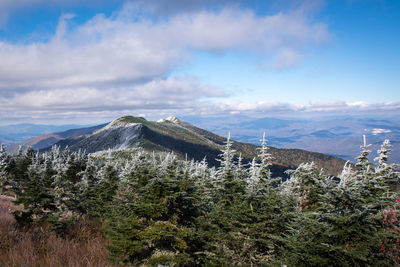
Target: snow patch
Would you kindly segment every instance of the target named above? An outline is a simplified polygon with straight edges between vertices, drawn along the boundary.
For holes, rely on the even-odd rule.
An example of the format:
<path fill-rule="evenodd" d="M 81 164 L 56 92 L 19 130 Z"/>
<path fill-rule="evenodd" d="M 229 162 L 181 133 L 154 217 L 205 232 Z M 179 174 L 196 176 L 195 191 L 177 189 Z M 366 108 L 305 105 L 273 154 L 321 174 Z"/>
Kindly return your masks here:
<path fill-rule="evenodd" d="M 94 134 L 96 134 L 106 130 L 121 128 L 125 128 L 135 126 L 141 124 L 139 123 L 133 123 L 124 121 L 119 118 L 113 121 L 106 126 L 94 132 Z"/>
<path fill-rule="evenodd" d="M 140 123 L 131 124 L 133 123 L 126 123 L 123 125 L 109 125 L 92 135 L 80 142 L 80 146 L 90 153 L 91 152 L 111 149 L 116 150 L 130 149 L 138 146 L 139 145 L 138 141 L 141 135 L 143 125 Z"/>
<path fill-rule="evenodd" d="M 161 119 L 157 121 L 158 123 L 169 122 L 175 123 L 179 123 L 181 121 L 176 117 L 174 116 L 170 116 L 164 119 Z"/>
<path fill-rule="evenodd" d="M 127 127 L 135 126 L 141 123 L 133 123 L 119 122 L 115 122 L 117 123 L 107 125 L 107 126 L 102 129 L 114 129 L 118 128 Z"/>

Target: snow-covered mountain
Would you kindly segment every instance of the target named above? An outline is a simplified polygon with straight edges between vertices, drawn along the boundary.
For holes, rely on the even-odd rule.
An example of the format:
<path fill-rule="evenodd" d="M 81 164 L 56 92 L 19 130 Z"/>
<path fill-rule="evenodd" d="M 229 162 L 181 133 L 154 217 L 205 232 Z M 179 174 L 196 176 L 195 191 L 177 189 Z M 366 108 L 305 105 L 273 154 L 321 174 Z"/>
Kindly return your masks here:
<path fill-rule="evenodd" d="M 47 139 L 48 143 L 48 147 L 39 149 L 45 150 L 55 144 L 63 148 L 68 147 L 71 151 L 84 150 L 89 153 L 111 149 L 115 150 L 136 148 L 140 147 L 150 151 L 172 151 L 182 157 L 186 157 L 189 159 L 202 160 L 205 156 L 210 165 L 214 165 L 218 164 L 218 156 L 223 145 L 226 140 L 225 138 L 200 128 L 174 117 L 170 117 L 157 121 L 148 121 L 143 118 L 128 116 L 124 116 L 113 121 L 106 125 L 101 125 L 88 129 L 75 129 L 76 135 L 59 133 L 57 136 L 65 136 L 59 139 Z M 326 170 L 329 174 L 336 175 L 342 168 L 344 164 L 343 160 L 332 156 L 295 149 L 281 149 L 270 147 L 270 151 L 275 159 L 274 164 L 273 171 L 282 174 L 285 169 L 297 167 L 301 162 L 314 162 Z M 233 147 L 237 152 L 241 154 L 245 162 L 250 160 L 258 153 L 256 145 L 233 141 Z"/>
<path fill-rule="evenodd" d="M 6 149 L 11 152 L 17 150 L 19 145 L 26 147 L 30 146 L 37 150 L 47 150 L 53 145 L 59 145 L 63 150 L 67 147 L 73 151 L 83 150 L 90 153 L 112 149 L 112 150 L 131 149 L 140 147 L 150 151 L 172 151 L 178 155 L 189 159 L 202 160 L 205 156 L 210 165 L 217 165 L 219 152 L 227 139 L 172 116 L 158 121 L 149 121 L 141 117 L 125 116 L 116 119 L 109 123 L 85 128 L 71 129 L 66 131 L 39 136 L 19 144 L 9 145 Z M 326 170 L 328 174 L 336 175 L 340 172 L 345 162 L 341 159 L 328 155 L 297 149 L 280 149 L 270 146 L 270 151 L 275 159 L 273 171 L 282 174 L 285 169 L 297 167 L 300 163 L 312 161 Z M 241 155 L 245 163 L 258 154 L 257 145 L 233 141 L 233 148 Z"/>

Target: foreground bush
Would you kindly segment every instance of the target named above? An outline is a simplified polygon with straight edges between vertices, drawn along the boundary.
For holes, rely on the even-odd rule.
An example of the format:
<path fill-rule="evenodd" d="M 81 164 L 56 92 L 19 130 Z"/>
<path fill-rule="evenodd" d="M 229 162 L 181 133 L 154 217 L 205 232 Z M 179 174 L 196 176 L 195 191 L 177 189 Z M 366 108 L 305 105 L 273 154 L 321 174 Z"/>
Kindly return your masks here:
<path fill-rule="evenodd" d="M 106 248 L 106 241 L 99 229 L 100 226 L 96 223 L 86 222 L 83 221 L 71 226 L 65 238 L 58 237 L 55 232 L 49 230 L 48 226 L 43 225 L 26 229 L 19 228 L 11 212 L 22 208 L 15 206 L 12 202 L 13 198 L 5 196 L 0 196 L 0 264 L 2 267 L 21 266 L 31 267 L 44 266 L 94 266 L 112 266 L 108 260 L 108 252 Z"/>

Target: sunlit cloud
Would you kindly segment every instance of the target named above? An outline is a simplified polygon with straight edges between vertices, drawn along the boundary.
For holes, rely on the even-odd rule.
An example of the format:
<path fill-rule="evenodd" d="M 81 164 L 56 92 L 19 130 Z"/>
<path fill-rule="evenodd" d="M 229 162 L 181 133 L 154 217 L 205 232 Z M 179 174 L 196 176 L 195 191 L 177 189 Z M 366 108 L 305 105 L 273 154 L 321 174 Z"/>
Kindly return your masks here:
<path fill-rule="evenodd" d="M 294 104 L 282 102 L 251 102 L 229 101 L 219 103 L 219 109 L 221 113 L 239 113 L 253 115 L 257 115 L 269 113 L 270 114 L 289 114 L 293 115 L 306 114 L 341 114 L 363 112 L 380 112 L 389 111 L 400 112 L 400 102 L 373 103 L 359 102 L 353 102 L 337 101 L 303 104 Z"/>
<path fill-rule="evenodd" d="M 74 14 L 67 13 L 60 16 L 57 28 L 52 38 L 47 42 L 36 42 L 25 44 L 17 44 L 4 41 L 0 42 L 0 116 L 9 116 L 8 112 L 18 113 L 28 109 L 32 116 L 36 113 L 42 115 L 53 113 L 90 112 L 140 109 L 157 111 L 184 108 L 189 108 L 194 112 L 201 112 L 219 106 L 206 99 L 228 97 L 223 89 L 204 83 L 195 77 L 170 77 L 170 73 L 191 60 L 194 51 L 205 51 L 211 53 L 221 53 L 238 50 L 248 53 L 257 53 L 262 57 L 275 59 L 270 64 L 275 68 L 282 69 L 301 63 L 302 51 L 310 45 L 318 44 L 329 39 L 329 34 L 325 24 L 308 20 L 304 12 L 291 11 L 262 16 L 256 15 L 251 9 L 240 9 L 235 5 L 224 5 L 216 10 L 210 10 L 193 2 L 181 7 L 184 12 L 170 12 L 168 19 L 153 19 L 150 13 L 144 15 L 133 7 L 136 2 L 126 4 L 124 9 L 108 17 L 100 14 L 81 25 L 69 27 L 70 22 L 74 20 Z M 153 12 L 164 2 L 160 1 L 148 4 L 149 9 Z M 14 8 L 13 2 L 3 2 L 3 7 Z"/>

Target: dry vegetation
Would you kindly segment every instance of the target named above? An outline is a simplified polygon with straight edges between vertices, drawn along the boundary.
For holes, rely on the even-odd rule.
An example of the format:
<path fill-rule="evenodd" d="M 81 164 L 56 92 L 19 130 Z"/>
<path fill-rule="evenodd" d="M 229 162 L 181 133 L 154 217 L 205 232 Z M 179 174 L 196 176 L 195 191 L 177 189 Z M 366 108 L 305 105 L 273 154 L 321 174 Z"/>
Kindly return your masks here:
<path fill-rule="evenodd" d="M 111 266 L 108 260 L 108 252 L 105 246 L 106 241 L 99 229 L 99 225 L 95 223 L 82 221 L 74 225 L 73 229 L 69 231 L 66 238 L 57 237 L 55 233 L 49 230 L 44 226 L 24 231 L 18 228 L 11 212 L 22 208 L 16 206 L 12 203 L 13 198 L 8 196 L 0 195 L 0 267 L 17 266 L 35 267 L 40 266 L 67 266 L 71 267 L 78 266 Z"/>

